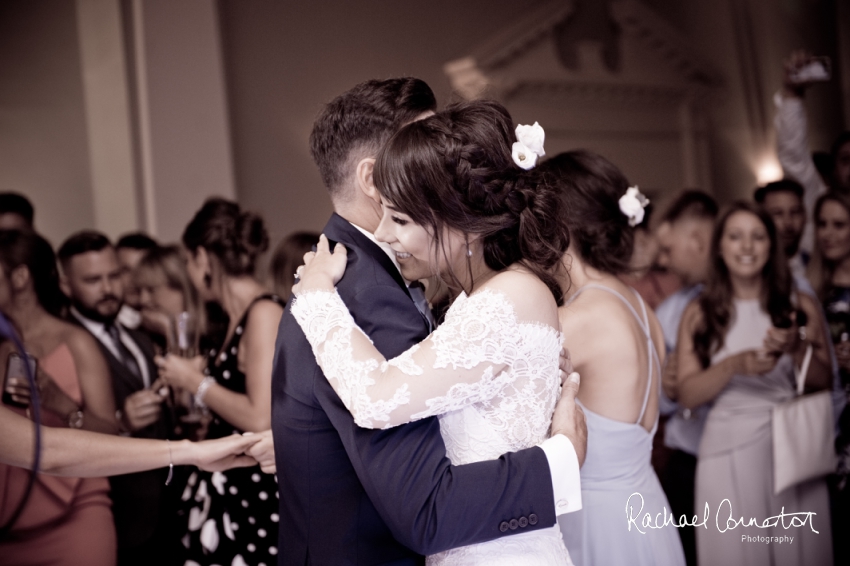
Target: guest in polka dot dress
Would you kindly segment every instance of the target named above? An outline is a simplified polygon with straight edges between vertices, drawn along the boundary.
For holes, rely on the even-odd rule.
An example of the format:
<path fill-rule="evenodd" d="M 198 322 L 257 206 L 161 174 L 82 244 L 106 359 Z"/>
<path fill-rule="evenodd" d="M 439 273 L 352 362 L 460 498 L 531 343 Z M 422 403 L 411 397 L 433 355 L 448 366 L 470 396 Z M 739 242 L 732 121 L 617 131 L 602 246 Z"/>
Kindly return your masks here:
<path fill-rule="evenodd" d="M 203 300 L 219 302 L 231 320 L 223 347 L 210 351 L 206 358 L 185 359 L 170 355 L 157 360 L 161 376 L 170 384 L 194 392 L 196 400 L 208 407 L 212 414 L 207 437 L 218 438 L 235 433 L 264 431 L 270 427 L 271 372 L 277 328 L 283 311 L 283 300 L 267 291 L 254 277 L 256 257 L 268 247 L 268 237 L 260 217 L 240 210 L 237 204 L 221 199 L 209 199 L 195 216 L 183 234 L 188 273 Z M 184 565 L 219 564 L 223 566 L 277 564 L 278 499 L 275 476 L 262 473 L 258 466 L 211 473 L 198 470 L 190 474 L 182 494 L 182 514 L 186 523 L 186 533 L 182 540 L 186 551 Z"/>

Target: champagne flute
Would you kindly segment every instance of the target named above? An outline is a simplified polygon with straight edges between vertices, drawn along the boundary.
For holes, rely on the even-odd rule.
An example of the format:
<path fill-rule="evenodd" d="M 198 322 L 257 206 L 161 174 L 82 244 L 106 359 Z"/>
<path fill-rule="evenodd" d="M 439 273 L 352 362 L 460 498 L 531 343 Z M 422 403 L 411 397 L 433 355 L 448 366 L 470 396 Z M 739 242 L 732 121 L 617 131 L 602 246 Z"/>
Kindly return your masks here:
<path fill-rule="evenodd" d="M 183 358 L 190 359 L 198 356 L 199 330 L 197 317 L 190 312 L 184 311 L 171 317 L 169 327 L 169 353 Z M 191 392 L 185 391 L 183 393 L 187 402 L 188 412 L 180 417 L 181 421 L 188 423 L 200 423 L 206 415 L 206 409 L 195 402 L 194 396 Z"/>

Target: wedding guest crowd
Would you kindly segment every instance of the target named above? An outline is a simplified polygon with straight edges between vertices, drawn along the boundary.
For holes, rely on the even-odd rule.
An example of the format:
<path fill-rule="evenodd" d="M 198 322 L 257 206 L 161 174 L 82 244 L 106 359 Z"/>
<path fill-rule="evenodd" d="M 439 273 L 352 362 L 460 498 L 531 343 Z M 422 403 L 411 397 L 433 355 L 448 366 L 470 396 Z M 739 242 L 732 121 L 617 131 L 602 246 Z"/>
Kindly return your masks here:
<path fill-rule="evenodd" d="M 579 440 L 572 453 L 581 466 L 580 511 L 551 513 L 550 524 L 576 566 L 619 564 L 840 564 L 850 558 L 844 536 L 850 526 L 850 264 L 850 132 L 839 135 L 826 158 L 810 154 L 803 96 L 811 84 L 795 82 L 793 72 L 811 56 L 795 52 L 786 64 L 785 82 L 776 96 L 777 151 L 785 177 L 754 189 L 751 200 L 721 206 L 703 190 L 679 191 L 651 225 L 652 205 L 612 162 L 590 151 L 576 150 L 545 158 L 528 174 L 490 123 L 511 122 L 506 110 L 492 101 L 454 105 L 418 127 L 410 122 L 433 114 L 433 92 L 416 78 L 362 83 L 326 108 L 314 130 L 312 150 L 330 190 L 351 186 L 372 221 L 366 230 L 338 210 L 330 223 L 374 251 L 422 328 L 420 339 L 457 319 L 458 306 L 479 290 L 470 270 L 468 298 L 463 269 L 480 268 L 485 284 L 520 265 L 523 275 L 553 292 L 563 340 L 562 368 L 582 376 L 576 402 L 588 428 L 586 456 Z M 306 479 L 291 473 L 313 464 L 308 457 L 282 470 L 293 437 L 272 444 L 273 375 L 292 370 L 292 350 L 275 343 L 282 320 L 288 336 L 303 322 L 283 313 L 299 291 L 302 264 L 314 262 L 308 281 L 332 253 L 316 232 L 293 232 L 276 245 L 265 277 L 258 269 L 270 242 L 264 219 L 226 199 L 209 198 L 188 221 L 179 244 L 158 242 L 143 233 L 128 233 L 114 242 L 90 229 L 70 235 L 56 250 L 34 230 L 34 207 L 24 195 L 0 192 L 0 306 L 34 359 L 43 425 L 102 433 L 117 452 L 121 436 L 145 439 L 133 468 L 106 462 L 102 478 L 77 461 L 70 467 L 84 477 L 35 476 L 15 465 L 0 463 L 0 562 L 6 564 L 287 564 L 285 537 L 279 538 L 282 502 L 294 518 L 299 503 L 285 501 L 286 490 Z M 332 378 L 334 453 L 335 460 L 354 458 L 339 505 L 353 505 L 380 534 L 376 548 L 397 550 L 410 540 L 412 565 L 427 551 L 449 560 L 457 554 L 436 544 L 446 525 L 433 525 L 417 539 L 399 530 L 418 521 L 386 509 L 389 490 L 413 496 L 407 475 L 378 486 L 369 459 L 383 449 L 381 462 L 424 461 L 424 445 L 433 464 L 433 496 L 406 513 L 456 516 L 461 497 L 439 478 L 467 479 L 439 437 L 453 425 L 428 399 L 428 415 L 445 419 L 405 447 L 388 440 L 431 425 L 391 421 L 395 432 L 364 431 L 351 417 L 353 396 L 320 358 L 314 371 Z M 805 366 L 804 392 L 832 392 L 837 470 L 776 492 L 771 418 L 776 408 L 795 397 L 797 373 Z M 817 532 L 797 529 L 793 545 L 742 544 L 714 528 L 672 527 L 632 533 L 622 516 L 637 491 L 646 510 L 672 509 L 676 524 L 730 499 L 736 515 L 765 519 L 784 510 L 814 512 Z M 11 371 L 15 356 L 9 341 L 0 344 L 5 408 L 0 416 L 13 428 L 34 414 L 26 378 Z M 440 155 L 440 174 L 439 202 L 409 194 L 412 148 Z M 469 553 L 483 552 L 491 541 L 537 523 L 539 514 L 526 514 L 496 522 L 500 534 L 453 532 Z M 458 212 L 445 199 L 466 207 L 438 267 L 415 264 L 406 245 L 437 249 L 447 218 Z M 346 103 L 362 113 L 349 148 L 328 134 L 344 116 L 334 105 Z M 415 340 L 375 367 L 414 371 Z M 444 304 L 435 318 L 418 279 L 441 278 L 446 286 L 429 285 L 431 299 Z M 359 151 L 368 151 L 368 170 L 348 171 Z M 534 465 L 555 474 L 551 447 Z M 315 533 L 297 545 L 299 560 L 316 546 Z M 395 96 L 400 84 L 420 88 L 422 98 Z M 655 433 L 667 457 L 651 461 Z M 759 531 L 763 537 L 787 535 L 781 525 Z M 454 410 L 463 412 L 465 396 L 454 389 Z M 228 436 L 245 432 L 256 438 L 227 444 Z M 384 97 L 379 109 L 362 102 L 369 96 Z M 322 347 L 303 348 L 312 363 Z M 355 247 L 346 268 L 358 272 Z M 340 347 L 332 361 L 340 363 L 350 351 Z M 538 242 L 547 229 L 564 236 Z M 215 441 L 198 449 L 184 439 Z M 459 152 L 446 156 L 435 139 Z M 493 403 L 477 390 L 473 403 Z M 506 239 L 524 229 L 521 245 Z M 554 195 L 553 205 L 544 211 L 539 202 Z M 546 477 L 530 464 L 524 474 Z M 392 106 L 392 118 L 374 118 Z"/>

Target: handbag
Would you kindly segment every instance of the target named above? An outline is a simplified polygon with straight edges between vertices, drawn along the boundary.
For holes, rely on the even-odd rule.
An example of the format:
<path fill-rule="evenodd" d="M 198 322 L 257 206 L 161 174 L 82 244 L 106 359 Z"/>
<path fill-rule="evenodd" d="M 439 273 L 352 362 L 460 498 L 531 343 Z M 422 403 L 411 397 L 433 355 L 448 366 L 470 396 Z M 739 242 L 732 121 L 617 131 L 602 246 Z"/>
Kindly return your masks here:
<path fill-rule="evenodd" d="M 832 398 L 829 390 L 803 395 L 805 381 L 812 355 L 812 345 L 808 344 L 800 371 L 796 373 L 796 398 L 773 407 L 772 418 L 773 470 L 774 494 L 778 494 L 789 487 L 806 481 L 833 473 L 836 466 L 836 459 L 834 449 L 834 428 Z"/>

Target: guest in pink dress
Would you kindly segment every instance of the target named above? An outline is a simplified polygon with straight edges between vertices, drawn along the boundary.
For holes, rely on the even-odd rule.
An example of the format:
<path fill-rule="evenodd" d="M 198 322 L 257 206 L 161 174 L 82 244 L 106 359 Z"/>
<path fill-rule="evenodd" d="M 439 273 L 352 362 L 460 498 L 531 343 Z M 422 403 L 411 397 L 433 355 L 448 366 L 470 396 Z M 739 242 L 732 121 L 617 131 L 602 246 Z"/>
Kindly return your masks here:
<path fill-rule="evenodd" d="M 111 434 L 118 433 L 114 403 L 107 367 L 93 339 L 83 330 L 58 318 L 63 297 L 59 289 L 55 257 L 50 245 L 37 234 L 14 231 L 0 231 L 0 309 L 16 326 L 30 355 L 38 359 L 38 376 L 43 424 L 55 427 L 70 427 Z M 105 478 L 61 478 L 39 474 L 25 507 L 9 533 L 0 540 L 0 553 L 3 563 L 11 566 L 37 564 L 110 566 L 116 562 L 116 545 L 108 482 Z M 13 466 L 0 465 L 0 525 L 6 527 L 22 499 L 30 472 Z M 28 405 L 30 400 L 26 383 L 5 375 L 6 356 L 2 360 L 4 390 L 18 403 Z M 19 413 L 30 415 L 28 409 L 19 409 Z"/>

